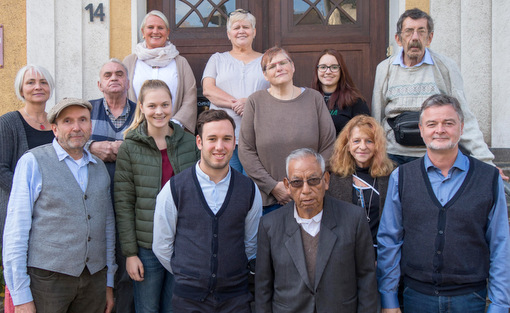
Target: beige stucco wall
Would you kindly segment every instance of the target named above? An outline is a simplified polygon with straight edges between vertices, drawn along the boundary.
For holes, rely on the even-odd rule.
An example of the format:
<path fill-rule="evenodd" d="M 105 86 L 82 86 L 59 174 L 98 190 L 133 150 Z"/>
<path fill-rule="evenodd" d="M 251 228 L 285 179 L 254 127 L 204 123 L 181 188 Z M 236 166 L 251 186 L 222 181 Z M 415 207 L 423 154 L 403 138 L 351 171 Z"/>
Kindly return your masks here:
<path fill-rule="evenodd" d="M 430 13 L 430 1 L 428 0 L 407 0 L 405 4 L 406 11 L 408 9 L 418 8 L 425 12 Z"/>
<path fill-rule="evenodd" d="M 131 54 L 131 0 L 110 0 L 110 58 L 117 58 L 121 60 L 127 55 Z"/>
<path fill-rule="evenodd" d="M 2 0 L 0 11 L 0 22 L 3 26 L 4 37 L 3 42 L 4 67 L 0 69 L 0 115 L 13 110 L 19 109 L 22 103 L 15 95 L 13 84 L 17 71 L 26 64 L 26 32 L 25 3 L 18 0 Z"/>

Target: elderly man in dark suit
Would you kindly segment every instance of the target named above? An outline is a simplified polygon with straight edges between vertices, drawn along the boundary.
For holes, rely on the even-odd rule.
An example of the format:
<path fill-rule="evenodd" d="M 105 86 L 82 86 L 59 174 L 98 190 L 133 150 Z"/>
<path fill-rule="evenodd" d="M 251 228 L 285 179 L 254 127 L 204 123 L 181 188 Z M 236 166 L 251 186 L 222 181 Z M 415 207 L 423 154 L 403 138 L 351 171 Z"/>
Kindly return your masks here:
<path fill-rule="evenodd" d="M 377 311 L 377 297 L 374 256 L 369 228 L 362 210 L 351 204 L 324 195 L 329 183 L 329 173 L 325 171 L 325 162 L 321 155 L 309 148 L 294 150 L 287 158 L 286 163 L 287 176 L 284 183 L 293 200 L 283 207 L 261 218 L 258 235 L 255 296 L 257 313 L 279 312 L 305 313 L 337 312 L 358 312 L 368 313 Z"/>

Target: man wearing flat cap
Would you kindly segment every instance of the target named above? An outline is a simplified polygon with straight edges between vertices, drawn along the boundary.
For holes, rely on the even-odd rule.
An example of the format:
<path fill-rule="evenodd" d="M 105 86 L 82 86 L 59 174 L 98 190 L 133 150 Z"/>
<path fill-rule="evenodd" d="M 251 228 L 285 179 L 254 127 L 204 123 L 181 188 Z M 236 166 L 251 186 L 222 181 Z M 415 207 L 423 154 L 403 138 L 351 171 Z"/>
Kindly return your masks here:
<path fill-rule="evenodd" d="M 59 313 L 71 312 L 94 313 L 110 312 L 113 306 L 113 278 L 116 268 L 114 257 L 115 231 L 114 218 L 109 189 L 110 179 L 104 163 L 84 148 L 91 133 L 90 103 L 80 99 L 64 98 L 49 111 L 48 118 L 55 136 L 54 142 L 30 150 L 20 158 L 15 171 L 8 209 L 3 246 L 4 276 L 12 296 L 16 312 Z"/>

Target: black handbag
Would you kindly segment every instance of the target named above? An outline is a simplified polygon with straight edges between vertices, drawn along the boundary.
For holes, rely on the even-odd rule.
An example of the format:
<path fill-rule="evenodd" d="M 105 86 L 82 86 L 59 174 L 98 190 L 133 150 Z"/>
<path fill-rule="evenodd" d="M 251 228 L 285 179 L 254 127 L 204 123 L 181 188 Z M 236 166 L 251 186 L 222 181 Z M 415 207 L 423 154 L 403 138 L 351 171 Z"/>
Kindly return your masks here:
<path fill-rule="evenodd" d="M 419 122 L 420 112 L 415 112 L 407 111 L 403 112 L 394 118 L 387 119 L 389 125 L 393 129 L 396 141 L 400 144 L 404 146 L 423 146 L 425 145 L 422 138 L 420 134 L 419 126 Z"/>

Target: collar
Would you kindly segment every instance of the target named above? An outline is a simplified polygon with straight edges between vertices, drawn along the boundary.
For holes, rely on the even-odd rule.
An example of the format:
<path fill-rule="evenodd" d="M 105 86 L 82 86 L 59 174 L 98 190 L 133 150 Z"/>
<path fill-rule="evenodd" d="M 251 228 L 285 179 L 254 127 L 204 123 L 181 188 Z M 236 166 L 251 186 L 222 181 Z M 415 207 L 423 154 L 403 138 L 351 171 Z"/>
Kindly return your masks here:
<path fill-rule="evenodd" d="M 458 150 L 458 154 L 452 168 L 450 168 L 449 172 L 451 172 L 453 168 L 456 168 L 460 170 L 465 172 L 469 170 L 469 161 L 468 157 L 461 152 L 459 148 Z M 439 170 L 431 161 L 429 157 L 427 152 L 424 157 L 424 164 L 425 168 L 427 171 L 431 168 L 438 170 Z"/>
<path fill-rule="evenodd" d="M 421 61 L 417 64 L 412 67 L 416 67 L 420 66 L 425 63 L 425 64 L 434 65 L 434 62 L 431 56 L 431 54 L 428 48 L 425 48 L 425 53 Z M 392 64 L 395 65 L 399 65 L 404 68 L 408 68 L 409 67 L 404 64 L 403 57 L 403 48 L 401 47 L 397 56 L 394 60 Z"/>
<path fill-rule="evenodd" d="M 215 184 L 206 173 L 202 171 L 199 165 L 200 164 L 200 160 L 196 163 L 195 167 L 197 176 L 201 179 L 210 183 Z M 218 184 L 224 183 L 226 181 L 230 181 L 231 173 L 231 169 L 229 165 L 229 169 L 227 174 L 223 179 L 218 182 Z"/>
<path fill-rule="evenodd" d="M 118 116 L 120 117 L 122 116 L 126 116 L 129 114 L 130 110 L 129 100 L 126 97 L 126 104 L 124 108 L 122 113 Z M 105 98 L 103 98 L 103 105 L 105 109 L 105 111 L 109 114 L 113 115 L 109 107 Z"/>
<path fill-rule="evenodd" d="M 320 223 L 322 219 L 323 211 L 322 209 L 318 214 L 317 214 L 310 219 L 306 219 L 299 216 L 297 210 L 295 203 L 294 204 L 294 218 L 295 218 L 297 223 L 299 224 L 303 224 Z"/>
<path fill-rule="evenodd" d="M 69 158 L 72 159 L 72 158 L 60 145 L 57 140 L 57 138 L 54 138 L 52 143 L 53 147 L 55 150 L 59 161 L 61 161 L 65 159 L 65 158 Z M 83 161 L 87 164 L 90 162 L 95 164 L 98 162 L 93 158 L 92 158 L 90 153 L 87 149 L 83 149 Z"/>

